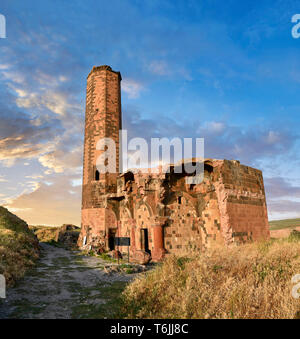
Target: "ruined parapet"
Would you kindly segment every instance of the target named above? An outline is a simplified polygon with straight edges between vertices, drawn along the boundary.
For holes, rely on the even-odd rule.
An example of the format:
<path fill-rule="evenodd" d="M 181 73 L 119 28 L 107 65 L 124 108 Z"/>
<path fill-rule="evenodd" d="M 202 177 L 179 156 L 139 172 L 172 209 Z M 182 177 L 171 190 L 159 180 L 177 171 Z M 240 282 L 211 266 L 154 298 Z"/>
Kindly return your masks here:
<path fill-rule="evenodd" d="M 268 239 L 270 235 L 268 220 L 266 200 L 262 172 L 257 169 L 242 165 L 237 161 L 231 161 L 225 160 L 215 169 L 219 174 L 219 179 L 214 183 L 218 197 L 219 205 L 221 216 L 222 233 L 226 243 L 235 242 L 242 242 L 256 240 Z"/>

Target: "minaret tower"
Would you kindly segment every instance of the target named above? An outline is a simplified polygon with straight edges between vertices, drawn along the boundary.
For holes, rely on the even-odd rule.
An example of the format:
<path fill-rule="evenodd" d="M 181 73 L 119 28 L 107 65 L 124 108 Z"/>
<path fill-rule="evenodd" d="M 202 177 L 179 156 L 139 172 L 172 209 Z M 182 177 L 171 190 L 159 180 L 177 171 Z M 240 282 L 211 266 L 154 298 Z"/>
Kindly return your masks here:
<path fill-rule="evenodd" d="M 84 237 L 88 235 L 88 228 L 95 236 L 100 230 L 105 232 L 105 216 L 106 202 L 105 195 L 111 193 L 116 193 L 117 189 L 117 178 L 119 171 L 119 131 L 122 125 L 121 108 L 121 92 L 120 88 L 121 76 L 120 72 L 113 71 L 110 66 L 104 65 L 102 66 L 94 67 L 88 76 L 87 81 L 86 104 L 85 127 L 84 153 L 83 174 L 82 209 L 82 229 L 81 240 L 85 242 Z M 99 173 L 96 164 L 99 155 L 106 150 L 96 150 L 98 141 L 104 138 L 109 138 L 113 139 L 116 145 L 116 173 Z"/>

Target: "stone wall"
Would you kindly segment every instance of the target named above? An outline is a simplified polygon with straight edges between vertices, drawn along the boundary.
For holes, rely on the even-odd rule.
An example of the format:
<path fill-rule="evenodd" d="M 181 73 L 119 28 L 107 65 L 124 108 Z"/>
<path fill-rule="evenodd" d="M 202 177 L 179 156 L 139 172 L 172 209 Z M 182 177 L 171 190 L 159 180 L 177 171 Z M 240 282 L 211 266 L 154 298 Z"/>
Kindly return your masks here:
<path fill-rule="evenodd" d="M 96 149 L 97 142 L 102 138 L 107 137 L 113 138 L 117 147 L 117 164 L 119 157 L 119 130 L 121 126 L 121 104 L 120 87 L 121 75 L 107 66 L 94 67 L 88 77 L 87 88 L 83 177 L 82 212 L 82 228 L 78 243 L 80 247 L 110 251 L 114 245 L 113 237 L 131 237 L 130 255 L 134 259 L 143 260 L 151 255 L 152 259 L 157 261 L 170 254 L 182 255 L 192 251 L 203 251 L 215 244 L 222 245 L 270 238 L 262 171 L 242 165 L 237 161 L 206 159 L 204 163 L 204 181 L 196 185 L 187 183 L 186 178 L 190 175 L 184 172 L 179 174 L 174 172 L 174 165 L 169 165 L 169 171 L 164 172 L 160 166 L 156 173 L 129 172 L 122 174 L 111 174 L 97 173 L 96 161 L 103 151 Z M 116 249 L 126 253 L 128 248 L 123 246 Z"/>
<path fill-rule="evenodd" d="M 220 178 L 216 184 L 216 190 L 219 200 L 220 210 L 224 211 L 222 214 L 223 234 L 228 233 L 229 239 L 225 236 L 228 243 L 233 241 L 242 242 L 249 240 L 259 240 L 269 238 L 269 230 L 265 194 L 262 173 L 261 171 L 247 166 L 242 165 L 237 161 L 228 161 L 224 160 L 217 170 L 220 174 Z"/>

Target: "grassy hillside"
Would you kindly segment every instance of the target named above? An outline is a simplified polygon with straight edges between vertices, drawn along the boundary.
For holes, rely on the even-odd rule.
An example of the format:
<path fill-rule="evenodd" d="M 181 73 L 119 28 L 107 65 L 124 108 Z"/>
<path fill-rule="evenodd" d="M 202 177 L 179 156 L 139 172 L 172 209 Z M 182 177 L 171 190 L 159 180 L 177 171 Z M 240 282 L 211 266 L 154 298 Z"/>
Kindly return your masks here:
<path fill-rule="evenodd" d="M 56 246 L 60 246 L 64 247 L 68 249 L 77 249 L 77 242 L 80 232 L 80 228 L 74 225 L 69 224 L 65 224 L 59 227 L 43 226 L 29 226 L 30 230 L 34 232 L 40 242 L 47 243 Z"/>
<path fill-rule="evenodd" d="M 291 295 L 292 284 L 291 279 L 294 275 L 300 273 L 300 232 L 295 231 L 288 239 L 241 245 L 236 247 L 212 249 L 206 253 L 180 258 L 174 256 L 167 258 L 165 262 L 152 271 L 138 278 L 125 289 L 123 296 L 123 314 L 128 318 L 186 318 L 288 318 L 300 318 L 300 307 L 299 300 L 293 299 Z"/>
<path fill-rule="evenodd" d="M 35 236 L 36 235 L 40 242 L 51 243 L 57 242 L 58 238 L 59 227 L 43 226 L 29 226 L 30 230 L 34 232 Z"/>
<path fill-rule="evenodd" d="M 6 278 L 7 284 L 9 286 L 13 285 L 16 280 L 20 278 L 25 274 L 26 270 L 34 265 L 34 261 L 39 257 L 39 248 L 38 241 L 35 235 L 30 231 L 26 222 L 22 220 L 15 215 L 11 213 L 5 208 L 0 206 L 0 274 L 4 274 Z"/>
<path fill-rule="evenodd" d="M 289 228 L 300 227 L 300 218 L 296 219 L 290 219 L 271 221 L 269 222 L 270 228 L 270 230 L 276 230 Z"/>

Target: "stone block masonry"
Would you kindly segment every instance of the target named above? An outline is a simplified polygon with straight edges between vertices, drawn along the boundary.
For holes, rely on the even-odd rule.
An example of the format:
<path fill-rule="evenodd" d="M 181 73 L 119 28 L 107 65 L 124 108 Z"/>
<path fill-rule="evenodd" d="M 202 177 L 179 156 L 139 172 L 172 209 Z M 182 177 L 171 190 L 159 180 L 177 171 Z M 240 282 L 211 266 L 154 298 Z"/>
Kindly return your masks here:
<path fill-rule="evenodd" d="M 115 141 L 117 148 L 117 166 L 119 157 L 119 134 L 122 124 L 120 83 L 122 78 L 119 72 L 115 72 L 108 66 L 94 67 L 88 77 L 87 82 L 83 177 L 82 210 L 82 230 L 77 244 L 82 248 L 89 248 L 101 252 L 115 249 L 114 237 L 131 237 L 130 255 L 133 260 L 142 261 L 150 255 L 153 261 L 159 261 L 169 254 L 183 255 L 195 250 L 203 251 L 215 244 L 227 245 L 270 238 L 263 178 L 261 171 L 241 164 L 234 160 L 204 159 L 204 181 L 200 184 L 186 184 L 186 177 L 191 175 L 184 172 L 180 174 L 174 172 L 174 165 L 170 164 L 170 173 L 147 174 L 139 172 L 120 173 L 119 167 L 116 173 L 98 173 L 96 166 L 96 160 L 102 151 L 96 150 L 96 144 L 101 138 L 108 137 Z M 127 248 L 119 247 L 120 252 L 127 252 Z"/>

